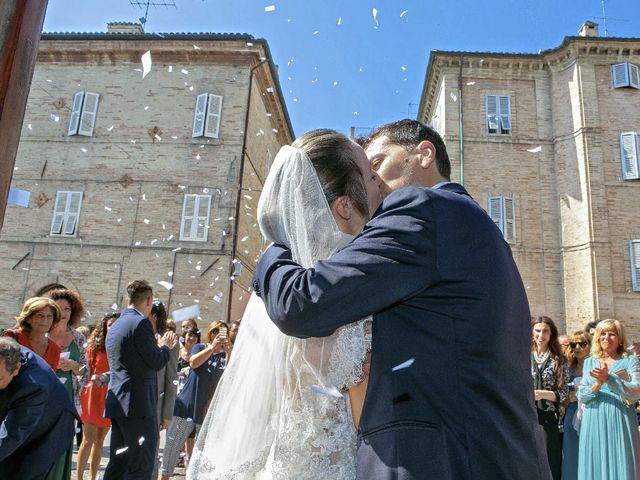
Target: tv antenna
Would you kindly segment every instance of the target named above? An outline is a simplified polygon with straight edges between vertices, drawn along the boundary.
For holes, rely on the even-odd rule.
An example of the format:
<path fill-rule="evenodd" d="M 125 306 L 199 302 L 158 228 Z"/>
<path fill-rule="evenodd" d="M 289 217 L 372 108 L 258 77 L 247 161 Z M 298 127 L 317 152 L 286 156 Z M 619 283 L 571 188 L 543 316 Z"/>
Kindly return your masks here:
<path fill-rule="evenodd" d="M 602 11 L 602 15 L 601 17 L 593 16 L 590 18 L 598 19 L 603 21 L 604 34 L 605 38 L 609 36 L 607 26 L 607 20 L 612 21 L 624 22 L 628 22 L 630 20 L 626 19 L 621 19 L 617 18 L 607 17 L 606 13 L 605 4 L 605 0 L 601 0 Z"/>
<path fill-rule="evenodd" d="M 411 118 L 411 113 L 412 107 L 415 107 L 419 105 L 410 101 L 408 104 L 407 113 L 407 118 Z"/>
<path fill-rule="evenodd" d="M 157 7 L 161 6 L 166 7 L 172 7 L 177 8 L 174 0 L 129 0 L 132 6 L 140 8 L 144 10 L 144 16 L 140 17 L 139 20 L 141 24 L 144 32 L 148 18 L 148 14 L 149 8 L 151 6 Z"/>

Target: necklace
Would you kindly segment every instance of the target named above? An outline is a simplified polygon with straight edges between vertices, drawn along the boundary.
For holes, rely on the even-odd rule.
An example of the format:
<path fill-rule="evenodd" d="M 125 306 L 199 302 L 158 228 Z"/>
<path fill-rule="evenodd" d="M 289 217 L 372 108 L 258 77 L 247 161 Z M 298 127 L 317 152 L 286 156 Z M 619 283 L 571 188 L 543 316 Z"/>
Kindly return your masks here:
<path fill-rule="evenodd" d="M 536 351 L 533 351 L 533 355 L 536 362 L 539 365 L 543 364 L 549 357 L 550 353 L 550 350 L 546 350 L 543 354 L 539 355 Z"/>

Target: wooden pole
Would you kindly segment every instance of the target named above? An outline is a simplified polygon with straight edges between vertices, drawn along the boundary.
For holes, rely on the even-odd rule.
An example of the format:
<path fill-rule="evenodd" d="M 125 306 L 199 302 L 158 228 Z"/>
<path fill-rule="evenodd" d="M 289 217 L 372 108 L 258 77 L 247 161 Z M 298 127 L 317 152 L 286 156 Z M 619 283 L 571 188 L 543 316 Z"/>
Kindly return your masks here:
<path fill-rule="evenodd" d="M 47 4 L 47 0 L 0 0 L 0 229 L 2 228 L 6 207 L 27 101 L 36 60 L 41 33 Z"/>

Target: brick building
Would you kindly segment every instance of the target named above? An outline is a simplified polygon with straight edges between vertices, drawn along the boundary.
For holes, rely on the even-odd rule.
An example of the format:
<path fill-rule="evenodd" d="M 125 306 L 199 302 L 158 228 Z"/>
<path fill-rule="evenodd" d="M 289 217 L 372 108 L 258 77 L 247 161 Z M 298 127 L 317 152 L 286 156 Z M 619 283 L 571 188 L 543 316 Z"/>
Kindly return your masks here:
<path fill-rule="evenodd" d="M 144 34 L 136 24 L 110 24 L 108 33 L 43 34 L 25 116 L 12 187 L 32 192 L 28 209 L 9 205 L 0 237 L 0 267 L 5 274 L 0 293 L 1 326 L 10 326 L 23 301 L 45 284 L 59 282 L 80 292 L 90 312 L 86 323 L 93 323 L 113 305 L 121 308 L 126 284 L 137 277 L 153 282 L 157 297 L 170 304 L 171 310 L 197 304 L 201 309 L 201 325 L 216 319 L 239 318 L 248 298 L 247 290 L 263 242 L 256 223 L 256 209 L 259 193 L 272 159 L 281 145 L 291 143 L 293 132 L 267 42 L 249 35 L 207 34 Z M 143 72 L 149 50 L 151 59 L 149 74 Z"/>
<path fill-rule="evenodd" d="M 558 321 L 560 329 L 571 331 L 582 328 L 587 321 L 612 317 L 618 318 L 628 326 L 632 337 L 640 339 L 640 216 L 630 207 L 640 201 L 639 163 L 640 97 L 638 70 L 640 63 L 640 38 L 600 38 L 597 24 L 586 22 L 577 36 L 566 37 L 560 47 L 535 54 L 433 51 L 429 61 L 418 118 L 433 125 L 445 138 L 453 165 L 453 181 L 462 181 L 475 199 L 487 210 L 509 241 L 527 288 L 532 314 L 546 314 Z"/>

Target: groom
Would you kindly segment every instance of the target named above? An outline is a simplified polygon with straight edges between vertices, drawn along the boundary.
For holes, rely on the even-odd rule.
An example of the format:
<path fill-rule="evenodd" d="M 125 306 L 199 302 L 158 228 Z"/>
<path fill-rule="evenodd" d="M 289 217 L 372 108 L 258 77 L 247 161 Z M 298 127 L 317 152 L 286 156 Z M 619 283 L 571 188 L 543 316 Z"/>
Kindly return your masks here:
<path fill-rule="evenodd" d="M 358 433 L 357 479 L 550 480 L 544 444 L 533 403 L 533 385 L 530 372 L 530 313 L 520 275 L 499 229 L 459 184 L 449 183 L 450 163 L 440 135 L 417 121 L 405 120 L 380 128 L 363 141 L 373 168 L 392 191 L 355 241 L 330 258 L 307 270 L 291 261 L 291 252 L 278 244 L 266 250 L 254 277 L 254 289 L 264 300 L 270 317 L 285 334 L 301 337 L 326 336 L 344 325 L 373 314 L 372 358 L 368 389 Z"/>

